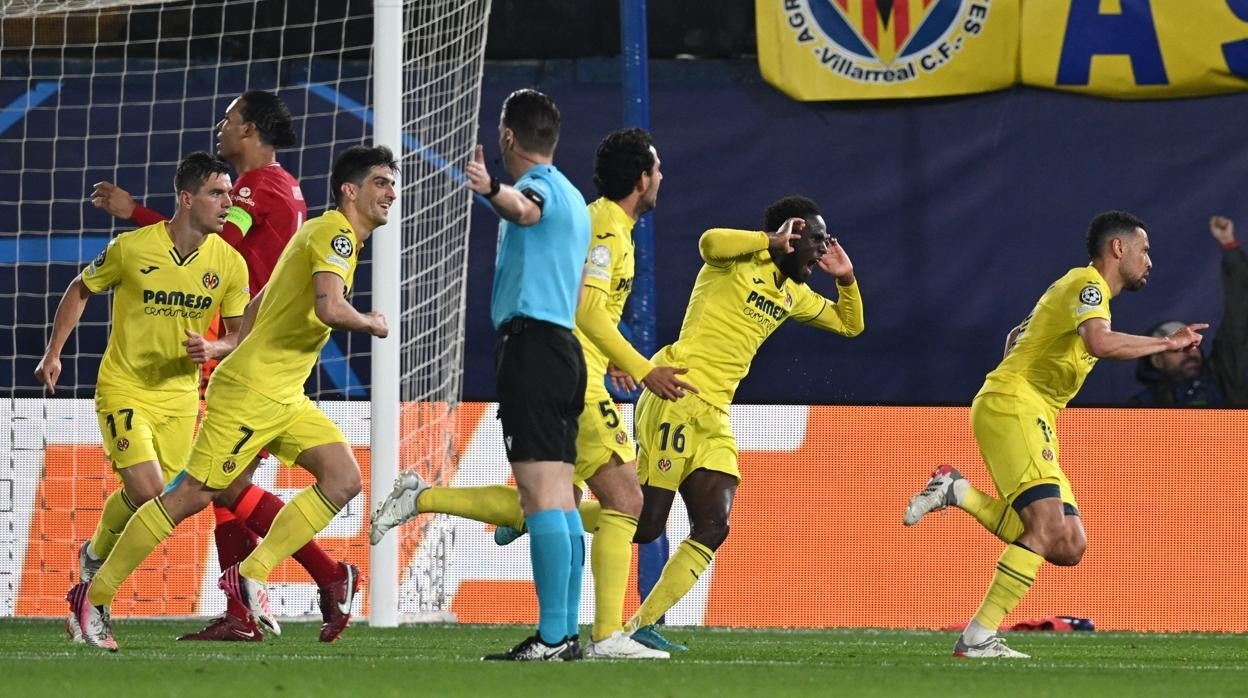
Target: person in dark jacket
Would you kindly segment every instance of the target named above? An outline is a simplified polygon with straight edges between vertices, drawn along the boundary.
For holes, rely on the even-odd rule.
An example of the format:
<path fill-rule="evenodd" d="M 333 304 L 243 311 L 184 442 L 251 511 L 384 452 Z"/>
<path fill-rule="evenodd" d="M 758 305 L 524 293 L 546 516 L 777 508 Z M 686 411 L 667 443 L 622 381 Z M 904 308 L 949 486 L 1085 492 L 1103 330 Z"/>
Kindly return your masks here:
<path fill-rule="evenodd" d="M 1130 398 L 1131 405 L 1165 407 L 1235 406 L 1248 405 L 1248 255 L 1235 239 L 1233 220 L 1222 216 L 1214 216 L 1210 221 L 1210 233 L 1223 249 L 1221 277 L 1224 311 L 1212 348 L 1207 356 L 1199 349 L 1166 352 L 1139 358 L 1135 377 L 1145 388 Z M 1185 324 L 1175 319 L 1157 324 L 1150 332 L 1153 336 L 1162 337 Z"/>

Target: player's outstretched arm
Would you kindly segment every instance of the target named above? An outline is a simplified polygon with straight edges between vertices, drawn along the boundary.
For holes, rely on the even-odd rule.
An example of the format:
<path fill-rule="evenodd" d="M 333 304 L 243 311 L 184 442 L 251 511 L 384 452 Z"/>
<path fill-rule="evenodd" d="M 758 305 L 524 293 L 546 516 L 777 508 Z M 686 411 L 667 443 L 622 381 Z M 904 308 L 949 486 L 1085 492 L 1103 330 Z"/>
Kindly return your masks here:
<path fill-rule="evenodd" d="M 150 225 L 167 219 L 160 214 L 137 204 L 129 192 L 118 186 L 108 181 L 101 181 L 94 184 L 90 197 L 92 205 L 103 210 L 113 216 L 125 220 L 131 220 L 135 223 L 142 226 Z"/>
<path fill-rule="evenodd" d="M 768 249 L 776 241 L 766 233 L 758 231 L 750 231 L 722 228 L 715 228 L 705 231 L 699 240 L 699 252 L 704 262 L 716 266 L 724 267 L 734 260 Z M 797 236 L 786 232 L 782 242 L 791 249 L 788 240 Z"/>
<path fill-rule="evenodd" d="M 1164 337 L 1142 336 L 1116 332 L 1111 329 L 1109 321 L 1103 318 L 1092 318 L 1080 324 L 1078 330 L 1089 353 L 1095 357 L 1122 360 L 1130 360 L 1166 351 L 1185 350 L 1197 350 L 1203 338 L 1199 331 L 1209 327 L 1206 323 L 1189 324 Z"/>
<path fill-rule="evenodd" d="M 69 284 L 58 306 L 54 319 L 51 336 L 43 357 L 35 368 L 35 376 L 39 383 L 47 387 L 50 393 L 55 394 L 55 386 L 62 369 L 60 356 L 69 335 L 80 319 L 88 300 L 92 294 L 79 275 Z"/>
<path fill-rule="evenodd" d="M 486 197 L 498 215 L 507 220 L 522 226 L 535 225 L 541 218 L 542 210 L 539 205 L 514 187 L 503 184 L 489 173 L 485 165 L 482 145 L 478 144 L 475 148 L 473 154 L 465 168 L 467 179 L 466 186 L 471 190 Z"/>
<path fill-rule="evenodd" d="M 388 325 L 383 315 L 378 312 L 359 313 L 345 298 L 345 284 L 342 278 L 331 272 L 318 272 L 313 275 L 315 297 L 315 314 L 320 321 L 331 328 L 349 331 L 365 332 L 380 338 L 388 337 Z"/>

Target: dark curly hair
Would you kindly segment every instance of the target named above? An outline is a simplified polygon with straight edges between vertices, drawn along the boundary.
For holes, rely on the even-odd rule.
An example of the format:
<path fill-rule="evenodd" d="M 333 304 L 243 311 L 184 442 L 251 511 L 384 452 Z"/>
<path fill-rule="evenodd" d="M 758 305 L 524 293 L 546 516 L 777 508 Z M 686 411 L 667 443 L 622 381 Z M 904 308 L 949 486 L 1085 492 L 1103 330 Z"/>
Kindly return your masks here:
<path fill-rule="evenodd" d="M 796 195 L 791 195 L 780 199 L 772 203 L 766 210 L 764 217 L 764 230 L 770 232 L 777 231 L 789 218 L 800 218 L 805 219 L 822 214 L 816 203 L 807 197 Z"/>
<path fill-rule="evenodd" d="M 655 157 L 652 149 L 653 143 L 650 133 L 640 128 L 628 128 L 613 132 L 605 137 L 600 143 L 595 154 L 593 181 L 600 195 L 612 201 L 620 201 L 632 192 L 640 176 L 654 167 Z"/>
<path fill-rule="evenodd" d="M 295 145 L 295 137 L 292 117 L 286 105 L 276 94 L 258 90 L 245 92 L 241 97 L 240 115 L 244 121 L 254 123 L 257 127 L 262 142 L 278 149 Z"/>

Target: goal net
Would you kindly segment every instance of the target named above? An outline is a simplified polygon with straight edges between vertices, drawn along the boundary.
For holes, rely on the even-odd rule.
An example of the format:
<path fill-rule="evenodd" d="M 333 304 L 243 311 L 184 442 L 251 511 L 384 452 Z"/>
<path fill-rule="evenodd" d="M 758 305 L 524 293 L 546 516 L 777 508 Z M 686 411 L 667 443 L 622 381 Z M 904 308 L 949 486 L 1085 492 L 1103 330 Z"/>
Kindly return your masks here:
<path fill-rule="evenodd" d="M 119 485 L 102 453 L 93 405 L 94 382 L 107 337 L 111 296 L 94 297 L 62 353 L 64 367 L 55 396 L 46 395 L 32 375 L 46 344 L 54 311 L 68 283 L 117 233 L 137 227 L 93 207 L 86 197 L 96 181 L 111 181 L 132 193 L 139 203 L 168 216 L 173 210 L 172 178 L 177 162 L 191 150 L 215 150 L 217 124 L 231 100 L 251 88 L 276 92 L 294 114 L 297 145 L 278 151 L 279 162 L 299 180 L 311 216 L 322 214 L 330 202 L 329 175 L 333 157 L 350 145 L 383 142 L 401 156 L 401 212 L 369 242 L 357 273 L 352 302 L 362 309 L 381 307 L 373 289 L 391 288 L 399 309 L 390 319 L 396 360 L 379 362 L 369 337 L 335 332 L 306 388 L 352 442 L 368 485 L 378 438 L 391 442 L 381 479 L 391 479 L 398 463 L 415 464 L 436 481 L 456 462 L 455 428 L 462 367 L 466 235 L 472 201 L 457 168 L 475 142 L 488 0 L 392 0 L 402 24 L 399 51 L 379 57 L 373 23 L 386 2 L 249 0 L 133 1 L 0 0 L 0 210 L 0 344 L 0 367 L 11 389 L 0 410 L 0 616 L 63 616 L 65 591 L 77 578 L 77 547 L 93 533 L 105 497 Z M 112 611 L 119 616 L 216 615 L 225 607 L 214 581 L 218 570 L 209 512 L 185 521 L 120 591 Z M 393 577 L 372 582 L 403 590 L 392 611 L 414 614 L 448 610 L 441 582 L 448 540 L 427 524 L 405 527 L 390 554 Z M 370 501 L 366 489 L 317 539 L 331 556 L 370 569 L 367 523 Z M 316 588 L 302 569 L 287 560 L 271 576 L 271 599 L 280 615 L 318 614 Z M 312 482 L 310 475 L 269 462 L 259 468 L 254 482 L 286 499 Z M 377 437 L 373 398 L 384 393 L 397 428 Z M 382 60 L 400 65 L 398 86 L 378 86 L 377 65 Z M 393 140 L 379 135 L 379 123 L 397 123 Z M 398 241 L 393 254 L 376 245 L 384 235 Z M 377 100 L 379 89 L 399 99 Z"/>

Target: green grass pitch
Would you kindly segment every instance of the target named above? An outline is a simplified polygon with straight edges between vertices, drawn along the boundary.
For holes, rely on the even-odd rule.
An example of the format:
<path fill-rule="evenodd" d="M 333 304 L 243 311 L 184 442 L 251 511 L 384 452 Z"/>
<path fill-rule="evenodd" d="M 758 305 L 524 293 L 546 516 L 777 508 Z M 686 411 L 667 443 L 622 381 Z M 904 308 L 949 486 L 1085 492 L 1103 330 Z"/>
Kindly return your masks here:
<path fill-rule="evenodd" d="M 950 658 L 953 633 L 859 630 L 814 631 L 669 629 L 667 636 L 692 648 L 668 661 L 632 662 L 585 661 L 569 664 L 512 664 L 479 662 L 480 654 L 505 649 L 528 634 L 528 628 L 487 626 L 417 626 L 383 630 L 355 624 L 336 645 L 319 644 L 314 623 L 288 623 L 282 636 L 259 643 L 175 643 L 172 637 L 203 625 L 197 621 L 114 621 L 121 652 L 113 654 L 68 643 L 61 621 L 0 620 L 0 683 L 6 696 L 202 696 L 251 698 L 255 696 L 581 696 L 764 696 L 1049 696 L 1067 698 L 1078 696 L 1248 696 L 1248 636 L 1227 634 L 1013 633 L 1010 645 L 1033 655 L 1031 660 L 970 660 Z"/>

